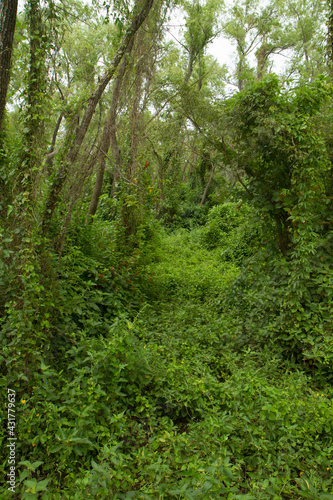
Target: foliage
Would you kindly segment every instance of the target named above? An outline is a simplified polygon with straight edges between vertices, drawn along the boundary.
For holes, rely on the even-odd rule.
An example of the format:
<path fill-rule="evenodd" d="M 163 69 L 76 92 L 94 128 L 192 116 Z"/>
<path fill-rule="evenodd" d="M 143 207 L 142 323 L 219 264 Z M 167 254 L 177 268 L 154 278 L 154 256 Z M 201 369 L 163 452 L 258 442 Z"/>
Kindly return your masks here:
<path fill-rule="evenodd" d="M 325 186 L 329 185 L 329 165 L 324 142 L 315 132 L 315 122 L 313 118 L 320 108 L 320 103 L 330 98 L 330 87 L 320 80 L 285 95 L 280 93 L 277 79 L 273 77 L 263 81 L 234 98 L 235 105 L 232 109 L 232 118 L 237 136 L 238 145 L 241 149 L 240 163 L 250 178 L 247 188 L 252 197 L 252 203 L 262 212 L 257 222 L 259 227 L 265 225 L 269 230 L 263 233 L 268 247 L 263 250 L 261 260 L 254 257 L 249 267 L 252 272 L 244 271 L 245 290 L 239 292 L 248 295 L 250 312 L 244 323 L 253 322 L 248 334 L 253 338 L 253 323 L 258 324 L 254 336 L 264 342 L 269 338 L 291 356 L 324 370 L 324 365 L 330 366 L 332 361 L 331 329 L 330 325 L 331 309 L 331 284 L 330 257 L 327 251 L 331 244 L 329 197 L 325 193 Z M 280 254 L 276 252 L 276 239 L 279 246 Z"/>
<path fill-rule="evenodd" d="M 156 276 L 146 275 L 146 290 L 150 289 L 151 305 L 146 304 L 132 320 L 120 319 L 104 323 L 103 329 L 92 330 L 85 325 L 85 331 L 76 327 L 76 335 L 68 337 L 61 350 L 43 354 L 20 395 L 18 434 L 20 462 L 19 487 L 23 498 L 38 498 L 38 492 L 43 492 L 43 498 L 138 498 L 212 498 L 222 494 L 228 499 L 244 498 L 329 498 L 333 487 L 330 471 L 332 467 L 331 410 L 332 387 L 326 384 L 319 387 L 301 370 L 267 349 L 239 349 L 237 323 L 230 322 L 230 312 L 221 313 L 211 305 L 239 272 L 235 266 L 219 263 L 219 252 L 210 252 L 200 246 L 200 232 L 205 228 L 164 235 L 158 264 L 150 264 Z M 179 257 L 170 266 L 170 255 Z M 203 287 L 199 291 L 194 285 L 200 281 Z M 73 262 L 79 262 L 77 249 Z M 156 291 L 162 293 L 156 302 Z M 201 266 L 202 278 L 197 274 Z"/>
<path fill-rule="evenodd" d="M 240 202 L 230 202 L 218 205 L 210 209 L 207 218 L 207 222 L 200 235 L 202 244 L 209 249 L 213 249 L 217 247 L 222 247 L 221 257 L 227 260 L 234 260 L 239 264 L 243 263 L 244 259 L 255 252 L 255 246 L 258 242 L 257 232 L 255 226 L 248 226 L 248 220 L 256 214 L 248 205 L 244 205 Z"/>
<path fill-rule="evenodd" d="M 15 391 L 16 483 L 14 495 L 3 482 L 0 491 L 2 499 L 160 499 L 329 500 L 333 498 L 332 385 L 333 344 L 332 339 L 332 84 L 321 51 L 323 2 L 248 2 L 225 6 L 225 22 L 218 17 L 221 1 L 182 2 L 186 21 L 179 48 L 165 39 L 167 16 L 173 2 L 133 3 L 131 13 L 125 1 L 111 3 L 95 1 L 89 6 L 65 0 L 43 3 L 31 0 L 18 18 L 9 102 L 0 152 L 0 335 L 1 401 L 5 410 L 0 435 L 2 473 L 8 474 L 8 443 L 7 410 L 12 409 L 6 390 Z M 226 68 L 215 65 L 206 48 L 222 27 L 238 45 L 236 76 L 240 93 L 225 97 Z M 287 81 L 269 73 L 272 53 L 290 49 L 292 69 L 300 81 Z M 248 57 L 255 50 L 256 71 Z M 315 78 L 319 67 L 327 75 Z"/>

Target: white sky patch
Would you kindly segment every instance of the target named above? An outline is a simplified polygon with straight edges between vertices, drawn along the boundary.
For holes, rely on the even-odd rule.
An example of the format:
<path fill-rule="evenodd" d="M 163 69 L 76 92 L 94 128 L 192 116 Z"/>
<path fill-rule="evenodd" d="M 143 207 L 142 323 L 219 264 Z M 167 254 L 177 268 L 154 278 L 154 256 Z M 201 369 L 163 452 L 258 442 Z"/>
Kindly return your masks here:
<path fill-rule="evenodd" d="M 207 53 L 213 56 L 221 66 L 227 65 L 231 74 L 235 73 L 237 61 L 237 56 L 236 41 L 229 40 L 222 32 L 207 46 Z M 167 41 L 172 40 L 180 45 L 183 43 L 183 34 L 185 27 L 185 22 L 184 13 L 181 8 L 176 7 L 171 14 L 170 19 L 167 24 L 167 32 L 166 37 Z M 278 74 L 282 73 L 288 61 L 287 53 L 284 55 L 272 55 L 270 59 L 272 63 L 272 71 Z M 253 51 L 248 57 L 248 60 L 252 67 L 256 67 L 257 60 Z M 227 85 L 230 89 L 235 87 Z"/>
<path fill-rule="evenodd" d="M 237 57 L 236 50 L 236 43 L 234 43 L 230 40 L 226 38 L 223 34 L 219 34 L 208 46 L 207 49 L 207 53 L 215 57 L 218 62 L 221 66 L 226 65 L 232 73 L 235 70 Z"/>
<path fill-rule="evenodd" d="M 207 53 L 213 55 L 221 65 L 226 65 L 229 67 L 235 63 L 236 53 L 235 47 L 230 40 L 229 40 L 222 34 L 220 34 L 207 46 Z M 185 27 L 185 21 L 184 12 L 179 8 L 175 8 L 171 14 L 170 20 L 168 21 L 167 26 L 168 33 L 166 36 L 167 40 L 172 40 L 179 44 L 183 43 L 183 34 Z"/>

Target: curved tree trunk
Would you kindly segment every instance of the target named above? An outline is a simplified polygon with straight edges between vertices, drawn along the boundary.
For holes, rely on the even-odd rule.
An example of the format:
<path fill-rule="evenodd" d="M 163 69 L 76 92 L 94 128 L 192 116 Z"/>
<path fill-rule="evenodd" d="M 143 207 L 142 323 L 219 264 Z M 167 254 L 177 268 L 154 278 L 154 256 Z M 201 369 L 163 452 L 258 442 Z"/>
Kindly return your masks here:
<path fill-rule="evenodd" d="M 13 42 L 16 20 L 18 0 L 1 0 L 0 5 L 0 132 L 2 128 L 2 124 L 6 103 L 6 97 L 10 76 L 10 66 Z"/>
<path fill-rule="evenodd" d="M 64 116 L 62 112 L 59 116 L 55 126 L 54 132 L 53 133 L 51 145 L 48 152 L 46 156 L 46 160 L 45 162 L 47 170 L 47 175 L 50 176 L 52 172 L 53 162 L 53 158 L 57 152 L 56 150 L 55 152 L 55 147 L 58 134 L 62 120 Z"/>
<path fill-rule="evenodd" d="M 328 32 L 327 43 L 328 63 L 329 69 L 331 77 L 333 77 L 333 0 L 329 0 L 329 4 L 328 23 Z"/>

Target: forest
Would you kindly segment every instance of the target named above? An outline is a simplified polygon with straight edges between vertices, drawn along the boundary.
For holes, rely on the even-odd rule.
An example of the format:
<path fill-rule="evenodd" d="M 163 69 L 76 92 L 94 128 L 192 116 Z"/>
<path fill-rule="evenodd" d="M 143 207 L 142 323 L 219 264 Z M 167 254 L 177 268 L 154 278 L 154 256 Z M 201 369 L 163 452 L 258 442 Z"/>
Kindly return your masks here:
<path fill-rule="evenodd" d="M 113 499 L 118 500 L 333 500 L 333 0 L 0 0 L 0 238 L 1 498 L 17 500 Z M 224 41 L 217 60 L 210 50 L 221 36 Z"/>

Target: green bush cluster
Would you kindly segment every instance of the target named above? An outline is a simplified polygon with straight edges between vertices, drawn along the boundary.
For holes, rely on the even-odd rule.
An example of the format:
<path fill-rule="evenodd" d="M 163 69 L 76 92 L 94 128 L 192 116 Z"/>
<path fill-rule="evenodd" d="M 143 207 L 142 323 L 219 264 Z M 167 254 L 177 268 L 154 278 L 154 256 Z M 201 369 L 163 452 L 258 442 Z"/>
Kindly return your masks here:
<path fill-rule="evenodd" d="M 232 261 L 240 265 L 243 263 L 245 258 L 253 254 L 259 243 L 258 231 L 254 223 L 256 218 L 254 209 L 239 200 L 238 202 L 227 202 L 221 205 L 214 206 L 209 210 L 206 223 L 203 227 L 200 234 L 200 241 L 204 247 L 210 250 L 220 248 L 220 256 L 222 261 Z"/>
<path fill-rule="evenodd" d="M 249 340 L 253 330 L 246 318 L 249 310 L 254 324 L 254 315 L 248 305 L 250 270 L 247 279 L 236 264 L 221 261 L 219 246 L 210 251 L 201 244 L 205 227 L 190 231 L 183 229 L 170 234 L 161 232 L 158 246 L 149 264 L 145 258 L 139 267 L 140 254 L 124 261 L 113 259 L 116 239 L 105 230 L 105 240 L 110 246 L 98 250 L 92 246 L 96 229 L 85 230 L 63 257 L 63 266 L 56 269 L 61 288 L 53 297 L 58 306 L 58 314 L 50 315 L 36 342 L 36 353 L 33 372 L 26 373 L 23 362 L 21 377 L 14 374 L 11 382 L 18 395 L 17 453 L 20 457 L 19 470 L 18 497 L 26 500 L 74 498 L 155 499 L 179 498 L 194 499 L 285 500 L 303 498 L 329 500 L 333 497 L 332 387 L 321 379 L 314 380 L 311 374 L 269 347 L 264 348 L 257 339 Z M 125 280 L 137 268 L 137 291 Z M 52 333 L 59 341 L 51 343 L 53 350 L 46 349 L 45 335 Z M 119 289 L 119 299 L 115 300 L 114 285 Z M 4 487 L 1 496 L 11 498 Z M 4 473 L 6 463 L 4 454 L 2 460 Z M 145 301 L 136 300 L 137 292 Z"/>

